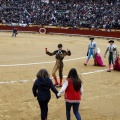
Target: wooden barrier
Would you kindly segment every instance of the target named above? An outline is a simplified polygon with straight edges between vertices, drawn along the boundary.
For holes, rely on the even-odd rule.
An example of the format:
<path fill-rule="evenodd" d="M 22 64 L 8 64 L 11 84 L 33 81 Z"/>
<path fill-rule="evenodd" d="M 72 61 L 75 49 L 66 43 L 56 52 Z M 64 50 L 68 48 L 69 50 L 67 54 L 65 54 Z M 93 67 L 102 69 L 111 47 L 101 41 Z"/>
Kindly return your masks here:
<path fill-rule="evenodd" d="M 120 38 L 120 32 L 118 31 L 114 31 L 110 32 L 102 31 L 88 30 L 71 29 L 56 28 L 44 28 L 46 29 L 46 33 L 50 33 L 63 34 L 81 35 L 90 36 L 104 37 L 113 38 Z M 26 31 L 35 32 L 39 32 L 40 28 L 40 27 L 37 26 L 33 27 L 28 27 L 14 26 L 8 26 L 0 25 L 0 30 L 13 30 L 13 28 L 17 28 L 19 32 L 20 31 Z"/>
<path fill-rule="evenodd" d="M 120 32 L 114 32 L 116 31 L 112 32 L 101 31 L 89 30 L 85 30 L 71 29 L 67 29 L 53 28 L 47 28 L 47 33 L 50 33 L 48 32 L 52 33 L 56 33 L 69 34 L 75 34 L 79 35 L 92 36 L 103 37 L 107 37 L 110 38 L 108 37 L 115 38 L 120 38 Z"/>
<path fill-rule="evenodd" d="M 19 32 L 20 31 L 28 31 L 35 32 L 39 32 L 40 27 L 29 27 L 15 26 L 6 26 L 2 25 L 4 26 L 0 25 L 0 30 L 14 30 L 12 29 L 17 28 Z"/>

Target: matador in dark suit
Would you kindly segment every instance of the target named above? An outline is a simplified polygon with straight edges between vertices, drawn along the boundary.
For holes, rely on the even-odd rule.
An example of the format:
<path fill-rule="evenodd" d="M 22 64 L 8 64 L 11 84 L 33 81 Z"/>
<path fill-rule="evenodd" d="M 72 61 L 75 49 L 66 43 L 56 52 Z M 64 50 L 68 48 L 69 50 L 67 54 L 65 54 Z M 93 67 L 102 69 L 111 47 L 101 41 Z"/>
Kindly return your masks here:
<path fill-rule="evenodd" d="M 51 56 L 55 55 L 56 61 L 55 65 L 52 72 L 52 75 L 55 81 L 55 84 L 54 85 L 58 87 L 62 87 L 63 72 L 63 60 L 66 55 L 70 56 L 71 55 L 71 51 L 69 50 L 65 51 L 67 50 L 62 50 L 63 45 L 62 44 L 58 44 L 58 50 L 55 50 L 55 51 L 51 53 L 52 52 L 47 51 L 47 48 L 46 50 L 46 54 L 50 56 Z M 56 76 L 56 71 L 59 70 L 59 74 L 60 82 L 59 84 Z"/>

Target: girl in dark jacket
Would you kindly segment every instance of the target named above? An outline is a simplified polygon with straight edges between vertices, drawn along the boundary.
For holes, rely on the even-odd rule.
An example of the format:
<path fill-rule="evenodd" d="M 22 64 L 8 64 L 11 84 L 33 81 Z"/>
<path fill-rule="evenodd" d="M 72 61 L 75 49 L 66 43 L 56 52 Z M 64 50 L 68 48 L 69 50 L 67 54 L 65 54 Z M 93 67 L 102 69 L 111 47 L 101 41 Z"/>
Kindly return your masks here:
<path fill-rule="evenodd" d="M 53 92 L 54 92 L 57 98 L 58 98 L 57 95 L 58 92 L 54 86 L 50 78 L 48 71 L 46 69 L 42 69 L 37 73 L 36 77 L 37 75 L 37 79 L 35 81 L 32 89 L 34 97 L 38 97 L 37 98 L 41 111 L 41 120 L 47 120 L 48 107 L 48 103 L 51 98 L 50 88 Z"/>

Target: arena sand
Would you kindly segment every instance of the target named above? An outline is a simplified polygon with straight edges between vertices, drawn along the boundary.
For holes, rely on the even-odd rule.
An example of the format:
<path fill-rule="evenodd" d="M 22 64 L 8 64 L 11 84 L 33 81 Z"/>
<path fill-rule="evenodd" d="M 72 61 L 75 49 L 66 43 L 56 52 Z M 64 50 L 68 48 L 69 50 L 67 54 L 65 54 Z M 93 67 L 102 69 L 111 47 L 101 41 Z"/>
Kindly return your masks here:
<path fill-rule="evenodd" d="M 36 76 L 37 71 L 42 68 L 46 68 L 49 72 L 51 74 L 53 67 L 55 63 L 55 56 L 47 56 L 45 53 L 46 46 L 50 52 L 54 51 L 57 47 L 57 43 L 63 43 L 63 49 L 70 49 L 73 55 L 69 56 L 66 56 L 64 60 L 64 69 L 63 73 L 66 77 L 71 68 L 75 67 L 81 75 L 84 87 L 84 93 L 82 96 L 82 98 L 79 111 L 82 117 L 82 120 L 120 120 L 120 72 L 116 71 L 112 71 L 110 74 L 106 72 L 107 67 L 97 67 L 93 66 L 93 60 L 92 58 L 86 67 L 83 65 L 86 58 L 87 46 L 89 41 L 88 37 L 73 36 L 53 35 L 45 35 L 26 33 L 19 33 L 16 38 L 12 37 L 10 32 L 0 32 L 0 92 L 0 120 L 39 120 L 40 113 L 38 104 L 36 98 L 33 97 L 32 90 L 32 86 Z M 66 120 L 65 111 L 65 103 L 63 95 L 60 99 L 56 99 L 55 95 L 52 92 L 52 98 L 49 103 L 49 107 L 48 120 Z M 103 58 L 104 53 L 108 44 L 108 40 L 100 38 L 96 38 L 95 40 L 97 44 L 101 51 L 100 54 L 102 57 L 105 64 L 107 65 L 107 58 Z M 71 112 L 71 120 L 75 120 L 75 118 L 72 109 Z M 115 43 L 120 48 L 120 42 L 116 40 Z M 63 81 L 66 79 L 65 76 Z"/>

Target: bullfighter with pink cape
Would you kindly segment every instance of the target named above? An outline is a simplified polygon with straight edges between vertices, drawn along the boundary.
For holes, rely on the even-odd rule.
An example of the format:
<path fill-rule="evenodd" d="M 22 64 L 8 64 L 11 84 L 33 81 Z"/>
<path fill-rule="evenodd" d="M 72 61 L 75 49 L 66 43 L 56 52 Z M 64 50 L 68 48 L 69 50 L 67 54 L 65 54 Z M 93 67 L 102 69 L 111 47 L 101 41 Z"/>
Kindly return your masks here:
<path fill-rule="evenodd" d="M 107 52 L 109 52 L 108 61 L 108 68 L 107 72 L 111 72 L 112 66 L 113 64 L 113 69 L 115 65 L 115 61 L 118 56 L 118 52 L 117 47 L 118 46 L 114 45 L 114 40 L 110 40 L 108 41 L 109 45 L 106 50 L 104 56 L 105 59 Z"/>
<path fill-rule="evenodd" d="M 90 42 L 89 41 L 88 47 L 87 56 L 88 56 L 85 63 L 84 64 L 86 67 L 88 62 L 89 61 L 91 56 L 93 56 L 94 62 L 94 66 L 100 66 L 104 67 L 105 66 L 99 53 L 100 51 L 100 50 L 97 46 L 96 42 L 94 42 L 94 38 L 93 37 L 89 38 Z"/>

